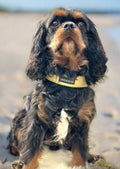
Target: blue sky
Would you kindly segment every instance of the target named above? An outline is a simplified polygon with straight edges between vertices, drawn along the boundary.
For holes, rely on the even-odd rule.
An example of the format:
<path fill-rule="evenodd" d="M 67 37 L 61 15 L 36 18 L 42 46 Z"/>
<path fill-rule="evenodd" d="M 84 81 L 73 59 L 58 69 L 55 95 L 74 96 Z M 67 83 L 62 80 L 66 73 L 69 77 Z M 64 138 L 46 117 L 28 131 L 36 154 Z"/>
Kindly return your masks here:
<path fill-rule="evenodd" d="M 23 10 L 30 10 L 34 11 L 43 10 L 51 10 L 53 8 L 61 6 L 66 7 L 78 8 L 88 10 L 94 9 L 95 10 L 120 10 L 120 0 L 22 0 L 0 0 L 0 6 L 7 8 L 11 10 L 18 10 L 16 9 Z"/>

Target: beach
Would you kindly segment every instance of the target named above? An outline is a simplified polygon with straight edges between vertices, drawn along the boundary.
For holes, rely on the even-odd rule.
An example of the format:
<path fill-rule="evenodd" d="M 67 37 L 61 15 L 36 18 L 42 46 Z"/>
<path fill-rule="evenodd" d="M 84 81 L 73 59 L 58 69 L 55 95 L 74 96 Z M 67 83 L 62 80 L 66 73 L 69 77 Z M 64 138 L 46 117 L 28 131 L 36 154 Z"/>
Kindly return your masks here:
<path fill-rule="evenodd" d="M 16 112 L 20 110 L 23 106 L 23 96 L 27 94 L 31 91 L 33 84 L 25 75 L 25 71 L 28 59 L 32 44 L 33 35 L 36 29 L 37 24 L 41 19 L 44 15 L 44 13 L 0 13 L 0 169 L 10 169 L 10 163 L 19 158 L 17 157 L 11 156 L 6 148 L 8 143 L 6 138 L 10 130 L 11 120 L 14 116 Z M 118 39 L 117 34 L 116 28 L 120 28 L 120 17 L 116 15 L 108 14 L 110 15 L 102 14 L 89 14 L 89 16 L 96 25 L 105 50 L 108 58 L 108 70 L 105 79 L 100 83 L 94 87 L 96 94 L 95 103 L 96 101 L 97 114 L 92 123 L 90 130 L 89 136 L 90 148 L 90 152 L 94 154 L 99 154 L 103 156 L 110 163 L 114 164 L 120 169 L 120 64 L 120 45 L 119 40 L 120 36 L 118 32 Z M 116 33 L 114 36 L 114 31 Z"/>

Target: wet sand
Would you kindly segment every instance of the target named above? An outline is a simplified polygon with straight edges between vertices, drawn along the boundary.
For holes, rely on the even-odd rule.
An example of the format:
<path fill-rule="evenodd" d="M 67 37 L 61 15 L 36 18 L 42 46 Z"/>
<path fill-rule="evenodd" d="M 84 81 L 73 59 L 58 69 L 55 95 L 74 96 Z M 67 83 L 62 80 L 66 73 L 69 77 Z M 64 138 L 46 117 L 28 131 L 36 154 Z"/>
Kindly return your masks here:
<path fill-rule="evenodd" d="M 43 15 L 44 14 L 27 14 L 17 13 L 19 14 L 11 13 L 0 13 L 0 169 L 8 169 L 11 162 L 17 159 L 9 154 L 6 148 L 8 144 L 6 138 L 10 129 L 10 123 L 12 118 L 16 112 L 22 108 L 23 104 L 23 96 L 30 92 L 32 87 L 32 82 L 27 78 L 25 74 L 25 70 L 32 43 L 32 38 L 37 24 Z M 99 33 L 109 60 L 108 65 L 108 69 L 107 76 L 103 82 L 99 84 L 95 87 L 96 93 L 96 99 L 97 115 L 92 124 L 90 131 L 90 151 L 96 154 L 100 154 L 104 156 L 108 162 L 115 164 L 120 169 L 120 65 L 119 67 L 120 61 L 120 46 L 110 34 L 109 29 L 116 26 L 120 26 L 120 18 L 113 15 L 88 15 L 96 24 L 99 30 Z"/>

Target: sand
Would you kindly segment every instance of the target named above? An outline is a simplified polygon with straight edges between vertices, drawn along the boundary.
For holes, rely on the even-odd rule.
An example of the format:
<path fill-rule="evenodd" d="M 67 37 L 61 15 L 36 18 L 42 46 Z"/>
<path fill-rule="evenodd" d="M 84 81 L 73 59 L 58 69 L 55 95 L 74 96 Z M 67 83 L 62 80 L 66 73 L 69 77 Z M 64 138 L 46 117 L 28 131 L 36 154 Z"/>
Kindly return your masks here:
<path fill-rule="evenodd" d="M 8 143 L 6 138 L 10 129 L 11 120 L 14 116 L 16 112 L 22 108 L 23 104 L 23 96 L 30 92 L 32 87 L 32 82 L 27 78 L 25 74 L 25 70 L 32 43 L 32 38 L 37 24 L 43 15 L 44 14 L 33 14 L 17 13 L 19 14 L 11 13 L 0 13 L 0 169 L 10 169 L 10 163 L 16 159 L 18 159 L 13 156 L 11 156 L 6 148 Z M 107 76 L 103 83 L 98 84 L 95 88 L 96 92 L 96 105 L 98 113 L 92 124 L 90 131 L 90 150 L 92 153 L 99 154 L 103 155 L 107 161 L 116 165 L 120 169 L 120 65 L 119 67 L 120 61 L 120 52 L 119 45 L 111 35 L 109 32 L 109 29 L 120 25 L 120 17 L 112 15 L 88 15 L 96 24 L 106 52 L 109 59 Z M 100 167 L 95 167 L 93 168 L 97 169 Z M 99 168 L 102 169 L 102 167 Z"/>

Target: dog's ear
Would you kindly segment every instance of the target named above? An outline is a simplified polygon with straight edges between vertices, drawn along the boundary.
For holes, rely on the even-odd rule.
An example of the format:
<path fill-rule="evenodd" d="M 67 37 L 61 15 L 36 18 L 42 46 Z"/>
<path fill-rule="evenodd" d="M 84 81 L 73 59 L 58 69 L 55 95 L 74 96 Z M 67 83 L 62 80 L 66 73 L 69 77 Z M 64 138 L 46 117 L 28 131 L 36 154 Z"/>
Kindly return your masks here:
<path fill-rule="evenodd" d="M 107 60 L 105 52 L 100 39 L 98 34 L 98 30 L 96 28 L 94 24 L 90 19 L 89 21 L 89 30 L 87 34 L 88 38 L 88 46 L 86 51 L 86 55 L 89 61 L 89 82 L 90 84 L 94 84 L 101 79 L 102 79 L 105 73 L 107 68 L 106 64 Z"/>
<path fill-rule="evenodd" d="M 26 70 L 26 73 L 29 78 L 33 80 L 38 80 L 42 79 L 45 75 L 44 76 L 45 70 L 44 71 L 45 64 L 45 60 L 44 53 L 46 52 L 44 52 L 46 44 L 46 33 L 45 22 L 41 21 L 39 24 L 39 26 L 35 35 L 33 39 L 33 43 L 31 51 L 29 58 L 28 63 Z"/>

